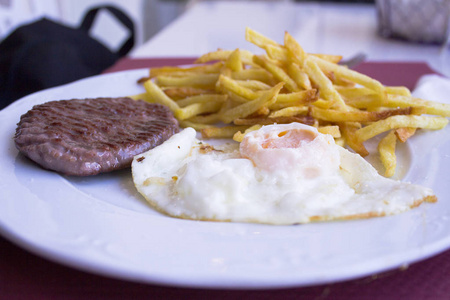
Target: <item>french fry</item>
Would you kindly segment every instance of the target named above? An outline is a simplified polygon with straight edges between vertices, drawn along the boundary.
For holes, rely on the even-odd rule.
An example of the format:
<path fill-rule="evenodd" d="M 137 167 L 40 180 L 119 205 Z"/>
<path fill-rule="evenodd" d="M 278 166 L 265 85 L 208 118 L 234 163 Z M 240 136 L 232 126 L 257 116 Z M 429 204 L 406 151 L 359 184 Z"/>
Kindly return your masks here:
<path fill-rule="evenodd" d="M 240 104 L 244 103 L 249 102 L 250 99 L 244 97 L 233 92 L 234 91 L 227 90 L 221 91 L 224 93 L 228 96 L 228 98 L 231 102 L 232 103 Z M 255 98 L 258 96 L 257 94 Z"/>
<path fill-rule="evenodd" d="M 129 97 L 135 100 L 143 100 L 148 102 L 152 102 L 150 98 L 149 100 L 149 95 L 146 93 L 142 93 L 138 94 L 130 96 Z"/>
<path fill-rule="evenodd" d="M 312 105 L 312 106 L 321 108 L 325 109 L 329 109 L 333 106 L 333 102 L 324 100 L 322 99 L 318 99 L 318 100 L 311 103 Z"/>
<path fill-rule="evenodd" d="M 335 138 L 335 144 L 342 147 L 345 147 L 345 139 L 342 137 L 338 138 Z"/>
<path fill-rule="evenodd" d="M 299 106 L 309 104 L 317 101 L 316 92 L 315 88 L 310 90 L 297 92 L 293 93 L 283 94 L 279 93 L 276 97 L 276 102 L 269 106 L 271 110 L 276 110 L 284 108 L 291 106 Z M 254 99 L 262 95 L 262 91 L 254 92 L 248 89 L 247 90 L 237 84 L 236 86 L 228 86 L 226 93 L 232 100 L 238 103 L 244 103 L 249 101 L 249 99 Z M 329 104 L 326 104 L 326 107 L 329 107 Z M 236 88 L 233 90 L 231 89 Z"/>
<path fill-rule="evenodd" d="M 190 118 L 186 120 L 182 120 L 184 121 L 191 122 L 197 124 L 201 124 L 212 125 L 217 123 L 220 122 L 220 110 L 218 113 L 214 113 L 205 115 L 197 115 Z M 207 126 L 208 128 L 212 126 Z"/>
<path fill-rule="evenodd" d="M 297 85 L 298 86 L 306 90 L 312 89 L 312 85 L 310 79 L 306 73 L 296 64 L 292 63 L 290 63 L 287 68 L 287 72 L 288 74 Z"/>
<path fill-rule="evenodd" d="M 179 107 L 185 107 L 192 104 L 199 103 L 203 103 L 212 102 L 221 104 L 227 99 L 227 95 L 217 94 L 205 94 L 201 95 L 198 95 L 184 98 L 184 99 L 176 101 L 176 102 Z"/>
<path fill-rule="evenodd" d="M 371 111 L 362 111 L 358 110 L 354 111 L 342 111 L 326 109 L 322 109 L 314 106 L 311 110 L 311 115 L 317 119 L 332 122 L 372 122 L 388 118 L 388 117 L 396 115 L 407 115 L 411 114 L 412 108 L 404 108 L 387 110 L 370 112 Z"/>
<path fill-rule="evenodd" d="M 221 62 L 218 62 L 213 64 L 207 64 L 203 65 L 184 68 L 182 67 L 169 67 L 151 68 L 149 72 L 149 78 L 153 78 L 160 75 L 172 76 L 176 76 L 176 77 L 189 75 L 197 73 L 218 73 L 225 63 Z"/>
<path fill-rule="evenodd" d="M 253 61 L 268 71 L 278 80 L 285 83 L 285 87 L 292 92 L 300 91 L 297 85 L 294 80 L 292 80 L 286 72 L 275 64 L 269 61 L 266 57 L 262 56 L 255 55 L 253 58 Z"/>
<path fill-rule="evenodd" d="M 231 78 L 237 80 L 257 80 L 272 86 L 276 84 L 274 79 L 272 75 L 266 70 L 258 67 L 258 68 L 245 69 L 240 71 L 232 72 L 231 74 Z"/>
<path fill-rule="evenodd" d="M 244 70 L 243 69 L 243 64 L 241 58 L 240 50 L 238 49 L 236 49 L 230 54 L 225 62 L 225 66 L 231 70 L 236 72 Z"/>
<path fill-rule="evenodd" d="M 241 86 L 255 91 L 262 90 L 267 90 L 273 87 L 261 81 L 255 80 L 236 80 L 236 84 L 237 83 Z"/>
<path fill-rule="evenodd" d="M 271 114 L 270 112 L 269 118 L 285 117 L 289 117 L 293 116 L 302 115 L 306 114 L 309 110 L 309 108 L 305 106 L 292 106 L 284 108 L 272 112 Z"/>
<path fill-rule="evenodd" d="M 180 126 L 181 126 L 185 128 L 190 127 L 198 131 L 209 128 L 215 128 L 215 126 L 213 125 L 208 124 L 204 123 L 194 122 L 190 120 L 180 120 L 179 122 Z"/>
<path fill-rule="evenodd" d="M 285 32 L 284 41 L 284 43 L 288 53 L 288 56 L 295 62 L 297 66 L 301 69 L 303 68 L 307 58 L 307 55 L 303 49 L 291 35 L 287 32 Z"/>
<path fill-rule="evenodd" d="M 301 91 L 292 93 L 284 94 L 278 94 L 276 102 L 269 107 L 274 110 L 283 108 L 291 106 L 301 106 L 305 105 L 310 104 L 318 100 L 316 96 L 318 91 L 315 89 L 311 89 L 309 90 Z"/>
<path fill-rule="evenodd" d="M 207 139 L 214 138 L 222 138 L 226 139 L 229 138 L 233 138 L 236 132 L 247 130 L 248 126 L 242 126 L 228 125 L 230 126 L 218 127 L 213 127 L 201 129 L 201 133 L 203 138 Z"/>
<path fill-rule="evenodd" d="M 156 84 L 162 87 L 188 87 L 210 89 L 214 89 L 216 83 L 219 77 L 219 74 L 188 74 L 190 75 L 179 77 L 175 77 L 163 75 L 158 75 L 155 79 Z"/>
<path fill-rule="evenodd" d="M 234 134 L 233 136 L 233 140 L 238 142 L 242 142 L 243 139 L 246 134 L 253 131 L 259 130 L 262 126 L 263 125 L 257 124 L 245 129 L 245 131 L 243 132 L 239 131 Z"/>
<path fill-rule="evenodd" d="M 378 81 L 374 79 L 355 71 L 342 66 L 337 65 L 316 56 L 309 56 L 309 59 L 316 63 L 321 69 L 329 72 L 333 72 L 336 76 L 344 78 L 366 87 L 372 90 L 382 97 L 385 97 L 385 89 L 383 85 Z"/>
<path fill-rule="evenodd" d="M 248 118 L 261 117 L 265 117 L 269 115 L 270 111 L 270 109 L 266 106 L 260 107 L 257 111 L 252 114 L 248 116 Z"/>
<path fill-rule="evenodd" d="M 341 55 L 337 55 L 325 54 L 315 53 L 310 55 L 315 56 L 323 60 L 327 61 L 331 63 L 337 64 L 338 63 L 342 60 L 342 56 Z"/>
<path fill-rule="evenodd" d="M 295 116 L 283 116 L 268 118 L 239 118 L 234 120 L 234 124 L 237 125 L 246 125 L 251 126 L 259 124 L 261 125 L 282 124 L 287 124 L 295 122 L 310 125 L 314 125 L 314 119 L 308 116 L 305 116 L 297 115 Z"/>
<path fill-rule="evenodd" d="M 380 142 L 378 145 L 378 149 L 380 156 L 381 161 L 385 169 L 384 177 L 391 177 L 395 174 L 396 164 L 397 161 L 395 152 L 396 146 L 397 136 L 396 138 L 395 130 L 391 130 Z"/>
<path fill-rule="evenodd" d="M 266 51 L 267 56 L 274 61 L 276 61 L 280 62 L 280 65 L 288 62 L 289 58 L 289 54 L 286 48 L 285 48 L 280 45 L 266 45 L 262 48 Z"/>
<path fill-rule="evenodd" d="M 229 77 L 221 75 L 220 75 L 216 84 L 216 87 L 220 90 L 224 90 L 229 91 L 246 99 L 251 100 L 257 98 L 259 95 L 251 89 L 239 84 L 239 81 L 234 80 Z"/>
<path fill-rule="evenodd" d="M 279 44 L 258 32 L 252 29 L 247 27 L 245 33 L 245 39 L 249 42 L 256 45 L 257 46 L 264 49 L 267 45 L 271 45 L 279 48 Z"/>
<path fill-rule="evenodd" d="M 226 61 L 233 51 L 231 50 L 223 50 L 219 49 L 219 50 L 212 52 L 207 53 L 199 57 L 195 62 L 197 64 L 201 64 L 219 60 L 220 61 Z M 253 60 L 252 62 L 253 53 L 249 51 L 245 50 L 240 50 L 241 59 L 244 64 L 250 65 L 254 65 Z"/>
<path fill-rule="evenodd" d="M 347 102 L 347 99 L 352 99 L 361 97 L 369 95 L 375 95 L 375 92 L 367 88 L 363 87 L 347 87 L 337 86 L 336 89 L 345 99 Z M 381 107 L 381 102 L 380 105 Z"/>
<path fill-rule="evenodd" d="M 386 107 L 394 107 L 417 106 L 421 106 L 426 108 L 426 113 L 428 114 L 437 115 L 445 117 L 450 117 L 450 104 L 443 103 L 439 103 L 425 100 L 419 98 L 403 96 L 404 95 L 388 95 L 387 100 Z"/>
<path fill-rule="evenodd" d="M 386 119 L 375 122 L 367 126 L 357 130 L 355 134 L 358 141 L 363 142 L 377 135 L 387 131 L 391 129 L 395 129 L 404 127 L 423 128 L 423 129 L 438 130 L 443 128 L 448 124 L 448 119 L 441 117 L 418 116 L 412 115 L 405 116 L 403 115 L 399 115 L 397 116 L 393 116 Z"/>
<path fill-rule="evenodd" d="M 230 123 L 236 119 L 245 117 L 255 112 L 259 109 L 264 106 L 270 106 L 276 99 L 277 95 L 283 86 L 283 83 L 280 83 L 271 89 L 263 93 L 260 97 L 246 103 L 241 104 L 226 111 L 222 114 L 221 119 L 224 123 Z"/>
<path fill-rule="evenodd" d="M 309 59 L 305 62 L 305 70 L 308 75 L 314 83 L 318 85 L 320 90 L 320 97 L 324 99 L 333 103 L 333 105 L 343 110 L 347 110 L 346 105 L 344 101 L 340 95 L 333 86 L 331 82 L 315 62 Z"/>
<path fill-rule="evenodd" d="M 173 112 L 177 111 L 179 108 L 178 104 L 164 93 L 164 91 L 156 84 L 150 80 L 147 80 L 144 84 L 144 86 L 148 95 L 147 101 L 152 102 L 159 103 L 167 106 Z"/>
<path fill-rule="evenodd" d="M 331 135 L 335 138 L 339 138 L 341 137 L 341 133 L 338 125 L 329 125 L 327 126 L 319 126 L 318 131 L 323 134 L 327 134 Z"/>
<path fill-rule="evenodd" d="M 368 151 L 365 147 L 362 141 L 361 141 L 357 138 L 356 133 L 360 128 L 360 124 L 359 124 L 347 122 L 346 123 L 342 123 L 339 125 L 341 129 L 341 132 L 346 144 L 357 153 L 364 157 L 370 154 Z"/>
<path fill-rule="evenodd" d="M 411 93 L 409 89 L 405 87 L 401 86 L 394 87 L 392 86 L 387 86 L 386 88 L 385 86 L 386 93 L 394 95 L 400 95 L 410 97 L 411 95 Z"/>
<path fill-rule="evenodd" d="M 405 127 L 401 127 L 403 128 L 398 128 L 394 130 L 395 134 L 399 141 L 403 143 L 407 141 L 407 139 L 408 139 L 416 133 L 416 129 L 418 128 Z"/>
<path fill-rule="evenodd" d="M 205 113 L 211 113 L 219 111 L 222 105 L 222 102 L 204 102 L 200 103 L 194 103 L 182 108 L 177 109 L 174 113 L 175 117 L 179 120 L 183 120 L 191 118 L 194 116 L 199 115 Z"/>
<path fill-rule="evenodd" d="M 166 95 L 172 99 L 175 100 L 183 99 L 188 97 L 206 94 L 213 94 L 216 92 L 213 90 L 204 89 L 189 87 L 177 87 L 173 88 L 166 88 L 163 90 Z"/>
<path fill-rule="evenodd" d="M 383 107 L 383 102 L 384 102 L 382 98 L 375 94 L 368 94 L 366 95 L 365 95 L 349 99 L 347 98 L 345 99 L 345 103 L 349 106 L 359 109 L 371 111 L 371 110 L 375 110 L 381 107 Z M 394 108 L 398 106 L 390 106 Z M 403 107 L 407 107 L 409 106 L 405 106 Z"/>

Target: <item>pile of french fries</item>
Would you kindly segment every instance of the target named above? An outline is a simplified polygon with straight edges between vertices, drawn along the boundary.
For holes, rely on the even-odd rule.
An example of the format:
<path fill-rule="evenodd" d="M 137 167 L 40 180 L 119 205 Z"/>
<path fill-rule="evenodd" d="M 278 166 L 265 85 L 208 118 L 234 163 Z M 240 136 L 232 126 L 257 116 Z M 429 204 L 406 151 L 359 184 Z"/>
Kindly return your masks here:
<path fill-rule="evenodd" d="M 287 31 L 284 36 L 284 46 L 251 29 L 246 28 L 246 40 L 264 50 L 263 54 L 258 55 L 246 50 L 219 50 L 207 53 L 198 58 L 193 67 L 163 67 L 150 69 L 149 76 L 139 81 L 144 85 L 146 92 L 132 97 L 166 105 L 171 109 L 182 127 L 191 127 L 202 132 L 203 138 L 232 138 L 240 143 L 245 134 L 264 125 L 298 122 L 314 126 L 322 133 L 331 134 L 339 145 L 349 147 L 362 156 L 369 155 L 364 142 L 382 133 L 386 133 L 379 143 L 378 148 L 381 160 L 385 168 L 385 176 L 390 177 L 394 175 L 396 167 L 395 149 L 397 141 L 404 142 L 413 135 L 418 128 L 437 130 L 446 127 L 450 113 L 450 105 L 428 101 L 412 97 L 408 88 L 385 86 L 378 81 L 339 64 L 342 57 L 337 55 L 308 54 Z"/>

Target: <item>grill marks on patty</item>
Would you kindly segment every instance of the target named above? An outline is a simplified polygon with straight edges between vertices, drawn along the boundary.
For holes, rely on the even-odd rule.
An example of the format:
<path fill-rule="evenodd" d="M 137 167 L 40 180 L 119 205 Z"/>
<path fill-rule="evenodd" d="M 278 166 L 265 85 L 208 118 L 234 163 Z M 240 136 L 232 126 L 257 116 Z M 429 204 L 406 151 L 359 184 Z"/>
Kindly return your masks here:
<path fill-rule="evenodd" d="M 83 176 L 96 174 L 129 167 L 134 156 L 157 146 L 179 130 L 178 123 L 169 109 L 161 104 L 151 104 L 144 101 L 136 101 L 130 98 L 98 98 L 94 99 L 80 99 L 53 101 L 35 106 L 20 118 L 15 136 L 15 143 L 19 151 L 43 167 L 52 170 L 68 175 Z"/>

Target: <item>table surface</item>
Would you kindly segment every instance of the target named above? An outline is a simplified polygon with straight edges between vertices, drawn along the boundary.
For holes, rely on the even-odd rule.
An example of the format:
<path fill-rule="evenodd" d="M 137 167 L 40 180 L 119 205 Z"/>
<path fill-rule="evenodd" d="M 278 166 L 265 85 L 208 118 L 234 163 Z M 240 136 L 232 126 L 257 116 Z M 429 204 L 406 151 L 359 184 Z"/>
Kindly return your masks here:
<path fill-rule="evenodd" d="M 107 71 L 113 71 L 170 64 L 189 63 L 196 56 L 219 47 L 231 49 L 239 47 L 255 50 L 246 44 L 243 36 L 246 25 L 271 37 L 281 37 L 280 31 L 289 30 L 311 52 L 338 53 L 349 56 L 363 50 L 371 61 L 402 61 L 406 63 L 394 64 L 405 76 L 389 78 L 394 83 L 404 84 L 412 88 L 418 76 L 432 71 L 424 62 L 440 73 L 446 74 L 445 68 L 440 66 L 435 56 L 439 54 L 439 46 L 410 44 L 405 42 L 385 40 L 377 37 L 374 7 L 369 5 L 330 5 L 278 3 L 207 3 L 196 5 L 154 38 L 132 53 L 129 58 L 120 61 Z M 111 299 L 155 297 L 175 297 L 179 299 L 196 299 L 210 297 L 216 299 L 246 298 L 257 299 L 447 299 L 450 291 L 450 250 L 407 267 L 350 281 L 309 287 L 269 290 L 208 290 L 160 286 L 129 282 L 86 273 L 54 263 L 23 250 L 0 236 L 0 299 L 45 299 L 78 298 L 93 299 L 106 298 Z M 376 77 L 378 68 L 386 67 L 383 63 L 376 62 L 360 65 L 358 69 Z M 327 34 L 339 33 L 342 39 L 333 36 L 331 41 L 316 37 L 318 32 Z M 307 22 L 299 19 L 299 15 L 311 19 Z M 308 24 L 310 32 L 302 27 Z M 379 51 L 385 48 L 384 55 Z M 163 57 L 177 58 L 168 60 Z M 315 20 L 319 17 L 325 21 Z M 350 41 L 353 47 L 347 46 Z M 406 74 L 414 74 L 411 78 Z M 336 42 L 335 48 L 332 41 Z"/>
<path fill-rule="evenodd" d="M 176 297 L 176 299 L 200 299 L 212 297 L 216 299 L 233 299 L 237 298 L 262 299 L 398 299 L 447 299 L 450 292 L 450 249 L 433 257 L 400 269 L 396 269 L 354 280 L 308 287 L 266 290 L 208 290 L 174 287 L 168 287 L 124 281 L 87 273 L 54 263 L 24 250 L 0 236 L 0 299 L 49 299 L 72 298 L 94 299 L 105 298 L 109 299 L 162 297 Z M 434 72 L 424 63 L 391 63 L 369 62 L 358 65 L 356 69 L 381 80 L 386 84 L 403 85 L 413 88 L 417 79 L 422 75 Z M 120 61 L 106 72 L 115 72 L 129 69 L 146 68 L 155 66 L 184 64 L 192 62 L 194 58 L 160 59 L 156 58 L 146 59 L 131 59 L 127 58 Z M 395 69 L 397 74 L 404 74 L 402 76 L 385 77 L 386 69 Z"/>

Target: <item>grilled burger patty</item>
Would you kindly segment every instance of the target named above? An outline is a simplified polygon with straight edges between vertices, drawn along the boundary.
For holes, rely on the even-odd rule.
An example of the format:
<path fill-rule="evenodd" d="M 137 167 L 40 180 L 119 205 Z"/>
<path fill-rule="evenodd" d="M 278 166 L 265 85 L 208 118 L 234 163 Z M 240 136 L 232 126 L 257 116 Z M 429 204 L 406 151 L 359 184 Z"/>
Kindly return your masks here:
<path fill-rule="evenodd" d="M 137 101 L 130 98 L 98 98 L 94 99 L 78 99 L 53 101 L 35 106 L 21 117 L 15 135 L 15 145 L 20 152 L 43 167 L 67 175 L 82 176 L 93 175 L 129 167 L 134 156 L 159 145 L 179 130 L 178 123 L 169 109 L 165 106 L 158 104 L 151 104 L 141 100 Z"/>

